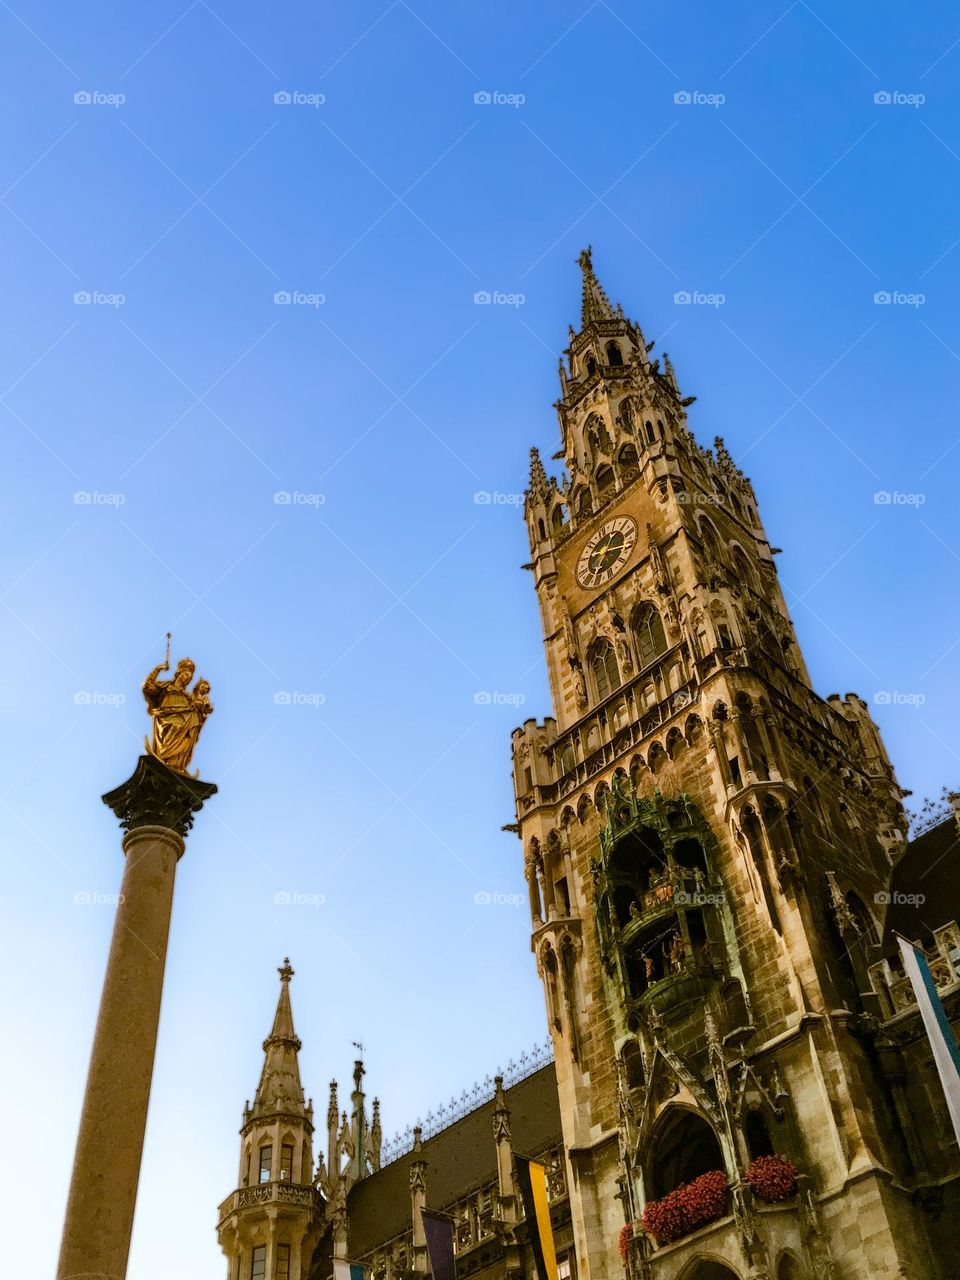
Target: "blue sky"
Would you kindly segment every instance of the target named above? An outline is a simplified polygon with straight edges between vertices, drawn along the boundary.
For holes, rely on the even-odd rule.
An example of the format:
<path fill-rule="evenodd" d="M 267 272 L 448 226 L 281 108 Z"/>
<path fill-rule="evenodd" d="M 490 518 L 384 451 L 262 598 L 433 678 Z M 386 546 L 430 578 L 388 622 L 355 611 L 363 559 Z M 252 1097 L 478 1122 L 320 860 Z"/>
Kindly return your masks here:
<path fill-rule="evenodd" d="M 929 794 L 960 777 L 956 720 L 958 267 L 960 17 L 932 6 L 667 5 L 642 13 L 622 3 L 450 6 L 431 0 L 314 4 L 59 5 L 16 1 L 0 8 L 6 129 L 0 146 L 2 516 L 2 822 L 8 880 L 0 905 L 8 955 L 0 1016 L 19 1049 L 0 1065 L 11 1114 L 6 1196 L 42 1184 L 45 1196 L 17 1197 L 21 1232 L 5 1241 L 10 1270 L 52 1274 L 92 1029 L 121 867 L 118 831 L 98 796 L 129 776 L 146 728 L 138 683 L 161 656 L 165 630 L 212 682 L 215 707 L 196 760 L 221 793 L 199 818 L 181 865 L 131 1275 L 157 1280 L 175 1263 L 184 1280 L 219 1274 L 214 1207 L 234 1184 L 241 1105 L 255 1086 L 283 955 L 291 954 L 305 1080 L 322 1113 L 331 1073 L 346 1081 L 359 1037 L 389 1132 L 543 1038 L 544 1022 L 523 907 L 474 905 L 476 892 L 522 893 L 519 847 L 500 827 L 512 819 L 508 733 L 517 720 L 549 711 L 524 530 L 517 507 L 531 443 L 555 451 L 556 362 L 578 308 L 577 252 L 588 242 L 606 289 L 671 353 L 701 441 L 720 435 L 753 481 L 817 689 L 891 696 L 875 709 L 904 785 Z M 514 295 L 513 301 L 476 305 L 476 292 Z"/>

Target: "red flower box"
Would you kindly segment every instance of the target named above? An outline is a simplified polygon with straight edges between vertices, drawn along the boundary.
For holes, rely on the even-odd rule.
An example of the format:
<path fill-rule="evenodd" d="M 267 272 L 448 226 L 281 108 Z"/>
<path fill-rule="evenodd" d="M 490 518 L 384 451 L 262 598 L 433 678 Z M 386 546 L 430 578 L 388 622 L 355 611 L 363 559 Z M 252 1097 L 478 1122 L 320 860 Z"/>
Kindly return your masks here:
<path fill-rule="evenodd" d="M 669 1193 L 660 1200 L 648 1202 L 643 1214 L 643 1228 L 652 1234 L 660 1246 L 671 1242 L 723 1216 L 726 1205 L 728 1180 L 725 1172 L 719 1170 L 706 1173 Z"/>
<path fill-rule="evenodd" d="M 750 1164 L 744 1174 L 743 1180 L 751 1189 L 755 1196 L 768 1203 L 775 1203 L 788 1199 L 797 1192 L 797 1170 L 793 1163 L 783 1155 L 757 1156 Z"/>
<path fill-rule="evenodd" d="M 620 1255 L 624 1266 L 628 1264 L 630 1247 L 633 1237 L 633 1224 L 627 1223 L 620 1230 L 618 1243 Z"/>

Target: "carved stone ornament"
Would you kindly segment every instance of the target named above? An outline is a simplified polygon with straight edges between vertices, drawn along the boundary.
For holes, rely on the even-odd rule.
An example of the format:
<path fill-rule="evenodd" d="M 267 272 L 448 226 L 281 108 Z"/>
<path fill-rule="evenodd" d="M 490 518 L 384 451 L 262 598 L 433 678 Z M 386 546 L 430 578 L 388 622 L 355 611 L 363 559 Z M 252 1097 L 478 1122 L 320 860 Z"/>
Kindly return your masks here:
<path fill-rule="evenodd" d="M 123 830 L 130 831 L 146 826 L 159 826 L 174 830 L 183 838 L 191 828 L 195 815 L 217 791 L 217 786 L 175 772 L 153 755 L 142 755 L 133 774 L 125 783 L 101 797 L 117 817 Z"/>

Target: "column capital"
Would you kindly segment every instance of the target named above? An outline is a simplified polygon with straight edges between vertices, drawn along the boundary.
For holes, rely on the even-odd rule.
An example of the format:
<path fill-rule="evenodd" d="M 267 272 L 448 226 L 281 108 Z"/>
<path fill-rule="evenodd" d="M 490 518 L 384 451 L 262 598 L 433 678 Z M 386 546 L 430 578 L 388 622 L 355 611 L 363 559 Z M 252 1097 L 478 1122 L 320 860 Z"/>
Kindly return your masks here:
<path fill-rule="evenodd" d="M 217 791 L 216 785 L 176 773 L 152 755 L 141 755 L 132 776 L 117 788 L 103 795 L 102 799 L 118 818 L 122 829 L 129 832 L 148 826 L 167 828 L 184 838 L 192 827 L 194 816 Z"/>

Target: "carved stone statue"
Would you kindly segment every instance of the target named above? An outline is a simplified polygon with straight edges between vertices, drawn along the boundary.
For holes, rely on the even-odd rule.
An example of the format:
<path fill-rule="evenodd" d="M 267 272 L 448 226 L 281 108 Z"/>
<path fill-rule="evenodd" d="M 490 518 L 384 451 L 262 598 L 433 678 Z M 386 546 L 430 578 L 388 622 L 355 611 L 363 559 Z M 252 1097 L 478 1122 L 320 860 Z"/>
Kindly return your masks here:
<path fill-rule="evenodd" d="M 165 681 L 158 679 L 160 672 L 170 669 L 169 654 L 167 658 L 149 673 L 143 684 L 143 693 L 153 724 L 152 742 L 145 740 L 146 750 L 175 772 L 185 775 L 204 722 L 214 709 L 209 697 L 210 683 L 202 678 L 191 691 L 188 687 L 195 674 L 195 663 L 187 657 L 180 661 L 172 678 Z"/>

